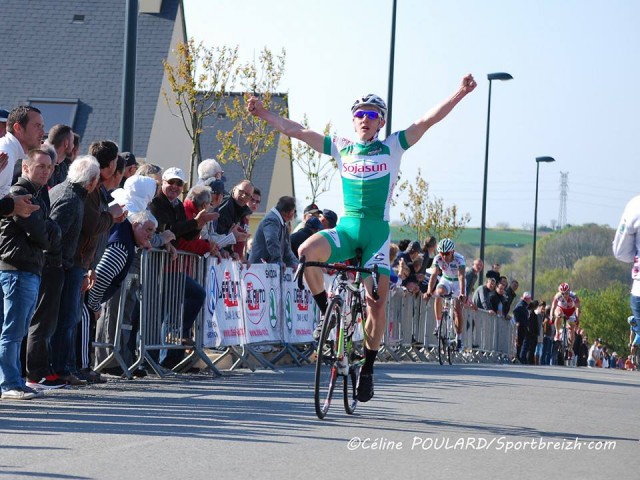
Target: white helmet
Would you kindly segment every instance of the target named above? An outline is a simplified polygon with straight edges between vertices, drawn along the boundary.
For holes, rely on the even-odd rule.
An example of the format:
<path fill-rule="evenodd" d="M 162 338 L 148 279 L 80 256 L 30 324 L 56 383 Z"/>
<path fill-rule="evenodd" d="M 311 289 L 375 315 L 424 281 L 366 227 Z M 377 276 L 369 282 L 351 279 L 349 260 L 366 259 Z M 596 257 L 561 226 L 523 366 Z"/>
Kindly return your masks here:
<path fill-rule="evenodd" d="M 387 107 L 385 102 L 378 96 L 374 94 L 369 94 L 364 96 L 357 99 L 352 106 L 351 109 L 352 115 L 361 107 L 369 105 L 369 106 L 373 106 L 380 110 L 383 119 L 386 119 L 387 111 Z"/>

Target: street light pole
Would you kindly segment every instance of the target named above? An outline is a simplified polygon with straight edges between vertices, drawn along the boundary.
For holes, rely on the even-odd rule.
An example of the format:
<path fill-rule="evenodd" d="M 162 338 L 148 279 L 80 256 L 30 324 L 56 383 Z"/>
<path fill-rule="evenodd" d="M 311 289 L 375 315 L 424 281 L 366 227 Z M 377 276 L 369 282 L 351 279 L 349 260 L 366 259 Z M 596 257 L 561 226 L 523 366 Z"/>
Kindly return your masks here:
<path fill-rule="evenodd" d="M 391 41 L 390 48 L 389 73 L 387 103 L 387 113 L 385 134 L 385 138 L 388 138 L 391 134 L 392 107 L 393 105 L 393 90 L 394 68 L 395 44 L 396 20 L 396 14 L 397 0 L 393 0 L 392 9 L 392 20 Z"/>
<path fill-rule="evenodd" d="M 484 177 L 483 186 L 482 212 L 481 219 L 480 257 L 484 263 L 486 226 L 486 214 L 487 192 L 488 166 L 489 139 L 490 123 L 491 96 L 492 82 L 494 80 L 499 80 L 504 81 L 514 79 L 510 74 L 503 72 L 497 72 L 486 75 L 489 81 L 488 107 L 487 112 L 486 144 L 485 151 Z M 482 285 L 483 281 L 483 269 L 479 273 L 479 284 Z"/>
<path fill-rule="evenodd" d="M 550 163 L 555 161 L 555 159 L 551 157 L 547 156 L 541 157 L 536 157 L 536 191 L 535 196 L 534 219 L 533 246 L 532 268 L 531 289 L 531 295 L 534 300 L 535 298 L 535 278 L 536 256 L 536 248 L 537 226 L 538 193 L 539 175 L 539 166 L 541 162 Z"/>

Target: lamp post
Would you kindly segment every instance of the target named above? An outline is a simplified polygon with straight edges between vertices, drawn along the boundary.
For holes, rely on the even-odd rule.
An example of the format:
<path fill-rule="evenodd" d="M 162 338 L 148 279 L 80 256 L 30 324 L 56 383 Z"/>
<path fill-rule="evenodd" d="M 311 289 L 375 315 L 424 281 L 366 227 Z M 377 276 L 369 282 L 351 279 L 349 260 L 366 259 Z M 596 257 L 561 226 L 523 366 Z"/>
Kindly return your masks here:
<path fill-rule="evenodd" d="M 483 190 L 482 209 L 481 222 L 480 257 L 484 263 L 486 224 L 486 212 L 487 190 L 488 164 L 489 141 L 490 119 L 491 98 L 492 80 L 499 80 L 504 81 L 514 79 L 510 74 L 503 72 L 498 72 L 496 73 L 491 73 L 487 75 L 489 82 L 488 107 L 487 114 L 486 144 L 485 153 Z M 482 285 L 483 281 L 483 269 L 479 273 L 479 284 Z"/>
<path fill-rule="evenodd" d="M 539 168 L 540 162 L 550 163 L 555 161 L 555 159 L 551 157 L 547 156 L 541 157 L 536 157 L 536 189 L 535 198 L 534 217 L 533 248 L 532 267 L 531 290 L 531 295 L 534 300 L 535 298 L 535 277 L 536 255 L 537 220 L 538 198 Z"/>
<path fill-rule="evenodd" d="M 395 44 L 396 20 L 396 14 L 397 0 L 393 0 L 392 9 L 392 21 L 391 40 L 390 49 L 389 72 L 387 104 L 387 113 L 385 134 L 385 138 L 388 138 L 391 134 L 392 107 L 393 105 L 393 90 L 394 68 Z"/>

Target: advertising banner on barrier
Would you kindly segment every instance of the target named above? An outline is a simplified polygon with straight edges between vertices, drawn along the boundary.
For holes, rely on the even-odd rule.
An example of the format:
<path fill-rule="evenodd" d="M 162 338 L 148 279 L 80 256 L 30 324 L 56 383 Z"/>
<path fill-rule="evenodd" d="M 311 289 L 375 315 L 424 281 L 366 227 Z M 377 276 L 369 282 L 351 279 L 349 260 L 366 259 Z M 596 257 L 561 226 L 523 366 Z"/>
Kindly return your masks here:
<path fill-rule="evenodd" d="M 246 343 L 281 342 L 281 313 L 280 269 L 277 265 L 267 264 L 253 264 L 241 273 L 242 306 L 244 315 L 246 331 Z"/>
<path fill-rule="evenodd" d="M 204 331 L 204 348 L 240 345 L 246 343 L 245 329 L 243 320 L 242 297 L 240 291 L 240 272 L 239 263 L 227 259 L 219 263 L 211 259 L 207 259 L 206 296 Z"/>
<path fill-rule="evenodd" d="M 313 341 L 313 333 L 319 315 L 319 311 L 310 291 L 306 287 L 302 290 L 299 289 L 297 283 L 293 281 L 293 269 L 287 268 L 283 276 L 282 288 L 283 310 L 283 338 L 285 343 L 309 343 Z"/>

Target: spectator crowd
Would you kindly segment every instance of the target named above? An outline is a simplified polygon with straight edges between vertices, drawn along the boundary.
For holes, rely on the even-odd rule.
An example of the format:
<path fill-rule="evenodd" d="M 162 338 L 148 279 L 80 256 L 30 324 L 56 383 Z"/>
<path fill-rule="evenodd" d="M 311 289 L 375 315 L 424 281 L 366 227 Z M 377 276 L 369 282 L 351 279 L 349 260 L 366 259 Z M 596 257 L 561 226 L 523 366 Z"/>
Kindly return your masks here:
<path fill-rule="evenodd" d="M 291 225 L 297 214 L 295 198 L 283 195 L 265 215 L 252 238 L 249 234 L 249 217 L 257 211 L 263 199 L 260 190 L 246 178 L 227 190 L 223 168 L 214 158 L 200 162 L 197 183 L 187 191 L 188 178 L 179 167 L 163 169 L 151 163 L 139 163 L 132 152 L 120 152 L 117 144 L 109 140 L 92 141 L 81 156 L 81 137 L 66 125 L 52 125 L 45 138 L 45 120 L 37 107 L 20 106 L 10 111 L 0 110 L 0 281 L 3 297 L 0 342 L 0 389 L 3 400 L 28 400 L 41 394 L 43 390 L 105 382 L 104 376 L 93 370 L 109 356 L 108 344 L 113 343 L 123 282 L 129 273 L 139 273 L 142 249 L 161 248 L 174 258 L 178 250 L 220 258 L 231 258 L 248 263 L 267 263 L 290 267 L 296 266 L 299 247 L 317 231 L 336 227 L 338 215 L 313 203 L 305 207 L 301 223 L 291 232 Z M 497 321 L 512 321 L 517 329 L 518 362 L 529 364 L 556 364 L 558 356 L 554 340 L 554 326 L 549 317 L 549 307 L 524 292 L 514 307 L 519 283 L 500 274 L 500 265 L 494 263 L 483 284 L 475 287 L 485 263 L 479 257 L 466 267 L 463 256 L 457 255 L 462 288 L 459 297 L 467 308 L 481 309 L 496 315 Z M 431 236 L 422 244 L 407 239 L 390 246 L 391 285 L 416 295 L 428 293 L 436 253 L 437 240 Z M 182 343 L 192 342 L 192 329 L 205 301 L 205 288 L 184 272 L 176 272 L 185 280 Z M 577 365 L 621 367 L 625 364 L 597 340 L 589 348 L 585 333 L 577 329 L 574 350 Z M 129 326 L 123 354 L 129 366 L 135 359 L 139 309 L 134 287 L 125 292 L 123 322 Z M 159 358 L 162 366 L 173 369 L 184 357 L 184 350 L 170 348 Z M 107 365 L 102 372 L 121 374 L 119 365 Z M 146 375 L 143 367 L 135 375 Z"/>

